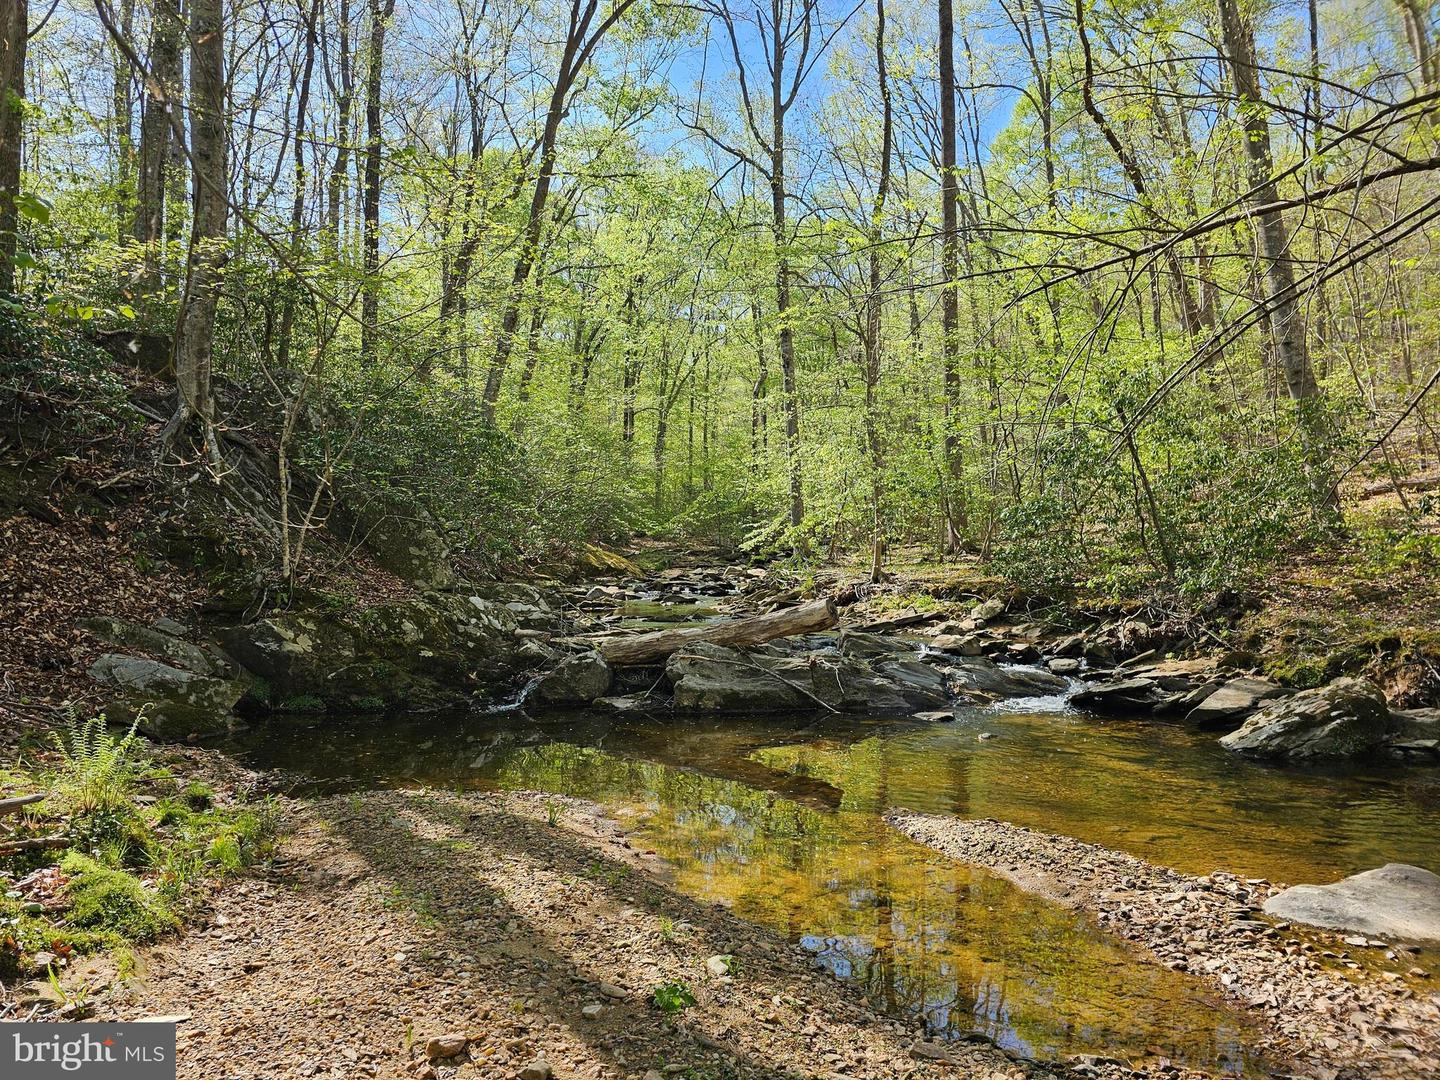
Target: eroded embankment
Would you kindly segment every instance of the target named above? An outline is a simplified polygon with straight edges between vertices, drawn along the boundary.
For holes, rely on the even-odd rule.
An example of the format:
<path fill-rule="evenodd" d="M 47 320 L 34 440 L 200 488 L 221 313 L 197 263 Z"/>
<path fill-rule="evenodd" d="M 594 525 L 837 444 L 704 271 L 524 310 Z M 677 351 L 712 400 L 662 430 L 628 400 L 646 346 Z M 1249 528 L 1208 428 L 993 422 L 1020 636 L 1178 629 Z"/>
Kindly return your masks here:
<path fill-rule="evenodd" d="M 958 860 L 993 870 L 1023 888 L 1093 915 L 1102 926 L 1144 947 L 1165 965 L 1196 974 L 1266 1019 L 1262 1048 L 1297 1061 L 1302 1075 L 1318 1077 L 1433 1077 L 1440 1074 L 1440 997 L 1420 980 L 1352 971 L 1341 963 L 1339 939 L 1332 955 L 1253 914 L 1278 887 L 1220 872 L 1196 878 L 1088 843 L 992 820 L 972 820 L 892 810 L 886 819 L 912 838 Z"/>

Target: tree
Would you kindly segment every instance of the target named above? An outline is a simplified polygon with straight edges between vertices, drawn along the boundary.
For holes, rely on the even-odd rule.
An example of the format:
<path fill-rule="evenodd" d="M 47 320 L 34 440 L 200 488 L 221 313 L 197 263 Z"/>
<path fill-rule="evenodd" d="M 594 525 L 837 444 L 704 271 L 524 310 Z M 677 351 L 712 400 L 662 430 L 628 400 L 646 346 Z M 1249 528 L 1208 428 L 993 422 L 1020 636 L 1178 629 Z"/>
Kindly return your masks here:
<path fill-rule="evenodd" d="M 938 0 L 940 127 L 940 169 L 942 308 L 942 356 L 945 396 L 944 450 L 948 475 L 944 493 L 944 517 L 947 550 L 956 551 L 963 545 L 962 530 L 966 523 L 961 466 L 960 436 L 957 428 L 961 381 L 959 365 L 959 297 L 957 281 L 959 273 L 959 246 L 958 217 L 959 191 L 957 159 L 956 86 L 954 62 L 954 21 L 952 0 Z"/>
<path fill-rule="evenodd" d="M 366 127 L 363 196 L 363 258 L 364 282 L 362 292 L 361 333 L 361 358 L 364 363 L 373 364 L 376 358 L 379 315 L 381 160 L 382 147 L 381 102 L 386 28 L 394 12 L 396 0 L 370 0 L 370 39 L 367 60 L 365 111 Z"/>
<path fill-rule="evenodd" d="M 172 129 L 178 109 L 185 29 L 176 0 L 155 0 L 153 7 L 148 68 L 144 77 L 145 95 L 142 111 L 133 232 L 134 239 L 145 248 L 143 268 L 139 284 L 142 292 L 153 292 L 160 287 L 160 246 L 166 234 L 165 224 L 168 169 L 173 136 Z"/>
<path fill-rule="evenodd" d="M 608 15 L 597 23 L 598 0 L 571 0 L 566 31 L 539 142 L 539 160 L 527 216 L 520 238 L 519 249 L 506 295 L 481 403 L 482 417 L 489 423 L 493 420 L 530 276 L 539 255 L 546 208 L 556 164 L 558 136 L 576 81 L 606 36 L 632 6 L 635 0 L 616 0 Z"/>
<path fill-rule="evenodd" d="M 189 0 L 190 88 L 191 107 L 190 146 L 193 215 L 185 282 L 174 341 L 177 408 L 160 436 L 161 447 L 168 447 L 180 431 L 198 421 L 202 443 L 218 464 L 219 451 L 214 432 L 214 404 L 211 384 L 215 321 L 227 240 L 228 191 L 224 17 L 222 0 Z"/>
<path fill-rule="evenodd" d="M 25 63 L 28 32 L 28 0 L 6 0 L 0 7 L 0 294 L 14 293 L 19 216 L 18 202 L 21 192 L 21 149 L 25 104 Z"/>
<path fill-rule="evenodd" d="M 1219 0 L 1221 28 L 1229 67 L 1236 92 L 1249 185 L 1247 199 L 1256 209 L 1258 240 L 1268 292 L 1265 302 L 1270 333 L 1289 396 L 1296 404 L 1301 426 L 1310 447 L 1309 464 L 1316 493 L 1323 505 L 1334 505 L 1335 495 L 1322 457 L 1325 425 L 1320 391 L 1312 368 L 1294 272 L 1291 240 L 1282 210 L 1274 208 L 1279 199 L 1273 168 L 1267 108 L 1262 98 L 1252 30 L 1239 11 L 1237 0 Z"/>

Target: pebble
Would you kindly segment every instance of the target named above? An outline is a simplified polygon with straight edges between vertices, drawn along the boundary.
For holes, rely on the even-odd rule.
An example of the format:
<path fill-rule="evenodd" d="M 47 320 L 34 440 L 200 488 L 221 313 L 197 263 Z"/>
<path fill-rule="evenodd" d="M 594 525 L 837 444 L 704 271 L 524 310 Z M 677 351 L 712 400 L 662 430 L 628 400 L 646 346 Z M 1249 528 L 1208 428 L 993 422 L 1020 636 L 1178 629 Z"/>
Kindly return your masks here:
<path fill-rule="evenodd" d="M 604 1011 L 603 1005 L 596 1003 L 592 1003 L 584 1006 L 581 1011 L 582 1015 L 587 1019 L 597 1019 Z"/>
<path fill-rule="evenodd" d="M 426 1056 L 432 1063 L 437 1061 L 456 1056 L 463 1053 L 469 1042 L 467 1035 L 454 1033 L 436 1036 L 429 1039 L 426 1044 Z"/>
<path fill-rule="evenodd" d="M 517 1074 L 518 1080 L 550 1080 L 553 1076 L 553 1070 L 550 1064 L 543 1058 L 538 1058 L 521 1068 Z"/>

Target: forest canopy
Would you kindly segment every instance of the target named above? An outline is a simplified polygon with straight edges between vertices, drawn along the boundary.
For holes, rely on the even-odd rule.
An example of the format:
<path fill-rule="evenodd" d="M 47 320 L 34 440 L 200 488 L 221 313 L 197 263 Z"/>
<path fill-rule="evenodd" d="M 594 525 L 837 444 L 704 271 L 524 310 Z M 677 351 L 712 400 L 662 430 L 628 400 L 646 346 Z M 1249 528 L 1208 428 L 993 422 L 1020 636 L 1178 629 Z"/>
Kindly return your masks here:
<path fill-rule="evenodd" d="M 225 0 L 8 0 L 0 32 L 0 277 L 10 329 L 156 336 L 177 392 L 160 450 L 228 476 L 237 448 L 260 446 L 283 488 L 274 560 L 290 574 L 319 489 L 363 478 L 424 504 L 458 548 L 495 567 L 637 533 L 670 534 L 803 558 L 868 551 L 876 578 L 896 545 L 979 554 L 1020 584 L 1216 590 L 1237 583 L 1301 543 L 1330 543 L 1358 522 L 1345 493 L 1376 483 L 1398 498 L 1386 540 L 1440 548 L 1426 477 L 1440 456 L 1436 424 L 1440 75 L 1435 6 L 1425 0 L 1138 0 L 888 2 L 884 0 Z M 7 359 L 6 379 L 58 377 Z"/>

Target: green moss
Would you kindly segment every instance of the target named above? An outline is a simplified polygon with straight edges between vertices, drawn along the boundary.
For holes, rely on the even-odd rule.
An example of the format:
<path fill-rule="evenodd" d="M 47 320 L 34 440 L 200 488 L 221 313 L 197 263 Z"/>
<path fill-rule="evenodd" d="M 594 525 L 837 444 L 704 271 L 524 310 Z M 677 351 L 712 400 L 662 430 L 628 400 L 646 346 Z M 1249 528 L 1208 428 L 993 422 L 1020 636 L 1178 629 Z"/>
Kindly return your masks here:
<path fill-rule="evenodd" d="M 316 695 L 305 694 L 292 696 L 281 701 L 274 707 L 280 712 L 308 713 L 323 712 L 326 708 L 324 700 Z"/>
<path fill-rule="evenodd" d="M 105 866 L 93 859 L 72 851 L 62 860 L 61 869 L 72 877 L 66 889 L 71 905 L 67 917 L 70 924 L 80 929 L 112 934 L 121 941 L 140 943 L 152 941 L 175 928 L 179 922 L 164 900 L 134 876 L 124 871 Z"/>

